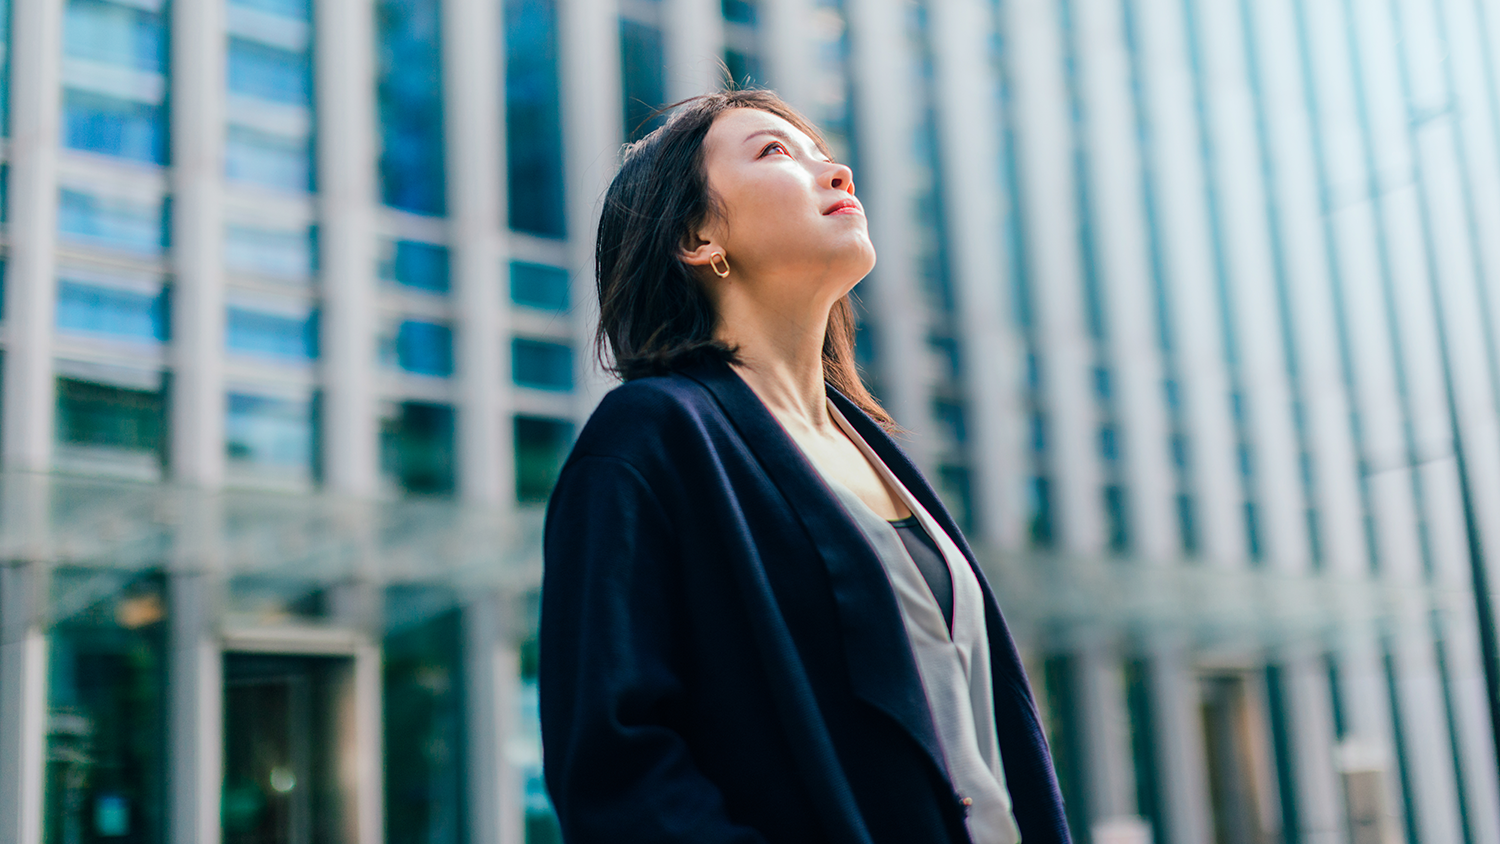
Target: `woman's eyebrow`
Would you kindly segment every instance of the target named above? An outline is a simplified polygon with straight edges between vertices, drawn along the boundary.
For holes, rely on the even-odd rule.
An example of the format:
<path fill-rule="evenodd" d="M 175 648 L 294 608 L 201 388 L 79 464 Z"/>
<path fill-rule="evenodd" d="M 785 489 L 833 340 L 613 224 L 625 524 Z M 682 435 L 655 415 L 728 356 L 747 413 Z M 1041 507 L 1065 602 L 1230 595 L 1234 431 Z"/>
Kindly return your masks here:
<path fill-rule="evenodd" d="M 800 146 L 795 138 L 785 131 L 779 128 L 764 128 L 755 131 L 747 135 L 743 143 L 748 143 L 759 136 L 768 135 L 778 139 L 792 146 Z M 827 161 L 832 162 L 833 160 L 830 156 Z M 816 151 L 821 155 L 821 150 Z"/>

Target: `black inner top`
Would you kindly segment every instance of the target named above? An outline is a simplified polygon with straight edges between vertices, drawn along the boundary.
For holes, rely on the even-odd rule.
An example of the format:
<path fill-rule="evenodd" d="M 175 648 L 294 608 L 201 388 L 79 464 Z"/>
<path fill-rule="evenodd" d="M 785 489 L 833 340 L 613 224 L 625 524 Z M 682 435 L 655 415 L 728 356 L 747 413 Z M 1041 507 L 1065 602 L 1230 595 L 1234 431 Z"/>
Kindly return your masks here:
<path fill-rule="evenodd" d="M 913 514 L 904 519 L 889 522 L 895 528 L 909 554 L 917 566 L 939 605 L 951 636 L 953 625 L 954 592 L 951 572 L 935 541 L 922 526 L 917 516 Z"/>

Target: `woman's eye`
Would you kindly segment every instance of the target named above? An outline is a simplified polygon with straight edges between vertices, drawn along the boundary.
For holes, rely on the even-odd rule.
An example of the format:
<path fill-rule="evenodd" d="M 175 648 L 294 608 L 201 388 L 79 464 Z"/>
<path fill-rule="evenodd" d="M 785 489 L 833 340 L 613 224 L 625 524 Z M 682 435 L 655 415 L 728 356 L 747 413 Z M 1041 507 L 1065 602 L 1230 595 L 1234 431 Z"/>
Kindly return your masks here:
<path fill-rule="evenodd" d="M 791 155 L 790 154 L 786 147 L 781 142 L 777 141 L 769 144 L 762 150 L 761 157 L 771 154 L 773 150 L 779 150 L 781 154 Z"/>

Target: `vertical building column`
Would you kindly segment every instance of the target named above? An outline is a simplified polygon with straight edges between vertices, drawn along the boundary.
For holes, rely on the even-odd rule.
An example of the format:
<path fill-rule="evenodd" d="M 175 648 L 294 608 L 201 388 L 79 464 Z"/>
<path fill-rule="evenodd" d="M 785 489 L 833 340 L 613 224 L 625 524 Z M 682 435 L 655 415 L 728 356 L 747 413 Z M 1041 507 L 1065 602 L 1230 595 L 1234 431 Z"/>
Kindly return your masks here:
<path fill-rule="evenodd" d="M 514 734 L 517 710 L 516 687 L 519 681 L 519 658 L 510 624 L 511 602 L 500 592 L 487 592 L 463 607 L 463 626 L 466 684 L 466 729 L 471 748 L 475 751 L 469 754 L 468 802 L 474 844 L 518 844 L 525 840 L 525 814 L 519 779 L 506 750 Z"/>
<path fill-rule="evenodd" d="M 373 3 L 369 0 L 319 0 L 314 4 L 315 88 L 317 106 L 316 156 L 319 190 L 319 249 L 324 308 L 322 347 L 323 366 L 322 445 L 325 484 L 332 492 L 363 497 L 375 492 L 378 476 L 378 449 L 375 398 L 375 289 L 376 252 L 374 217 L 377 186 Z"/>
<path fill-rule="evenodd" d="M 927 395 L 930 380 L 925 363 L 931 358 L 925 339 L 928 312 L 916 283 L 921 274 L 915 265 L 914 220 L 916 182 L 911 153 L 916 127 L 918 95 L 904 6 L 895 0 L 848 0 L 845 14 L 850 28 L 851 74 L 857 81 L 854 92 L 855 136 L 870 142 L 855 141 L 861 170 L 853 176 L 868 216 L 871 237 L 878 256 L 878 266 L 854 292 L 870 312 L 875 329 L 875 360 L 885 405 L 899 423 L 920 433 L 933 425 Z M 912 457 L 925 471 L 932 471 L 931 454 L 920 437 L 911 442 Z"/>
<path fill-rule="evenodd" d="M 1098 264 L 1106 306 L 1107 335 L 1123 451 L 1123 483 L 1128 491 L 1127 520 L 1132 554 L 1148 563 L 1159 564 L 1174 560 L 1180 549 L 1175 523 L 1174 482 L 1169 455 L 1170 427 L 1165 411 L 1164 368 L 1153 327 L 1151 241 L 1147 220 L 1136 121 L 1132 111 L 1131 68 L 1120 3 L 1107 0 L 1072 0 L 1080 81 L 1087 116 L 1084 127 L 1092 197 L 1095 205 L 1094 232 L 1099 249 Z"/>
<path fill-rule="evenodd" d="M 1134 10 L 1143 65 L 1143 90 L 1153 143 L 1148 152 L 1159 209 L 1167 287 L 1179 365 L 1179 388 L 1188 435 L 1188 473 L 1192 479 L 1193 515 L 1200 541 L 1200 554 L 1215 564 L 1232 564 L 1245 559 L 1245 546 L 1229 395 L 1229 382 L 1224 363 L 1213 289 L 1215 274 L 1212 233 L 1208 225 L 1204 167 L 1196 127 L 1196 110 L 1182 4 L 1173 0 L 1137 0 Z"/>
<path fill-rule="evenodd" d="M 505 139 L 503 124 L 505 50 L 499 3 L 482 0 L 447 0 L 441 4 L 443 26 L 446 141 L 449 177 L 447 184 L 452 237 L 453 277 L 458 325 L 457 374 L 460 407 L 457 425 L 458 453 L 465 456 L 459 466 L 458 487 L 464 500 L 504 508 L 512 501 L 507 480 L 513 477 L 511 429 L 502 399 L 502 373 L 508 347 L 501 289 L 504 275 Z"/>
<path fill-rule="evenodd" d="M 964 344 L 964 381 L 977 539 L 995 547 L 1018 548 L 1024 543 L 1025 504 L 1017 478 L 1025 475 L 1024 410 L 1020 407 L 1022 355 L 1004 294 L 1014 282 L 1006 277 L 1009 264 L 1000 235 L 1005 225 L 998 151 L 1001 143 L 999 105 L 993 94 L 993 73 L 988 53 L 994 15 L 980 0 L 945 0 L 927 5 L 934 60 L 937 132 L 942 169 L 946 249 L 951 269 L 959 336 Z"/>
<path fill-rule="evenodd" d="M 1209 777 L 1203 740 L 1204 734 L 1197 686 L 1185 648 L 1173 642 L 1155 642 L 1147 646 L 1147 669 L 1151 711 L 1159 743 L 1152 750 L 1159 770 L 1162 810 L 1161 829 L 1153 830 L 1153 840 L 1162 844 L 1195 844 L 1212 840 L 1212 803 L 1209 791 Z"/>
<path fill-rule="evenodd" d="M 223 477 L 225 399 L 223 385 L 224 336 L 223 259 L 223 161 L 226 42 L 222 2 L 172 4 L 171 72 L 172 86 L 171 133 L 173 206 L 171 239 L 173 260 L 170 425 L 169 461 L 175 480 L 195 486 L 216 487 Z"/>
<path fill-rule="evenodd" d="M 716 0 L 662 0 L 665 62 L 665 84 L 667 101 L 672 102 L 716 90 L 720 87 L 722 80 L 721 66 L 724 60 L 725 34 L 720 2 Z"/>
<path fill-rule="evenodd" d="M 220 839 L 220 790 L 223 773 L 223 656 L 212 625 L 223 580 L 208 568 L 186 567 L 169 575 L 168 590 L 169 620 L 169 737 L 171 754 L 168 829 L 171 844 L 216 844 Z"/>
<path fill-rule="evenodd" d="M 8 561 L 0 565 L 0 839 L 18 844 L 42 844 L 48 657 L 44 618 L 47 576 L 44 564 L 34 561 Z"/>
<path fill-rule="evenodd" d="M 1095 840 L 1107 838 L 1110 832 L 1121 837 L 1141 827 L 1142 821 L 1138 816 L 1136 788 L 1124 678 L 1120 661 L 1109 647 L 1095 644 L 1079 650 L 1076 662 L 1080 720 L 1088 764 L 1083 774 L 1083 786 L 1087 791 L 1086 804 L 1090 812 L 1090 836 Z"/>
<path fill-rule="evenodd" d="M 811 114 L 815 104 L 815 82 L 818 73 L 817 48 L 812 24 L 818 12 L 815 0 L 760 0 L 758 4 L 761 56 L 763 71 L 771 86 L 789 103 L 806 114 Z"/>
<path fill-rule="evenodd" d="M 622 92 L 618 3 L 613 0 L 558 0 L 560 89 L 563 93 L 562 118 L 569 254 L 571 316 L 575 340 L 575 416 L 581 424 L 613 381 L 599 366 L 593 353 L 598 310 L 594 273 L 594 243 L 603 196 L 618 166 L 620 148 L 625 135 L 621 105 Z"/>
<path fill-rule="evenodd" d="M 1082 554 L 1098 553 L 1103 543 L 1094 401 L 1090 385 L 1092 349 L 1084 324 L 1083 271 L 1079 257 L 1079 212 L 1071 156 L 1074 127 L 1069 114 L 1059 10 L 1051 0 L 1018 0 L 1003 5 L 1001 25 L 1005 30 L 1014 85 L 1016 154 L 1019 162 L 1021 207 L 1014 211 L 1027 219 L 1037 340 L 1041 359 L 1041 393 L 1045 396 L 1047 461 L 1053 476 L 1059 548 Z"/>
<path fill-rule="evenodd" d="M 56 293 L 55 268 L 60 92 L 60 60 L 62 32 L 62 4 L 48 0 L 15 0 L 11 10 L 10 47 L 10 123 L 7 225 L 10 249 L 4 291 L 6 336 L 3 408 L 4 418 L 0 430 L 5 470 L 47 471 L 51 463 L 55 383 L 53 378 L 52 347 Z"/>

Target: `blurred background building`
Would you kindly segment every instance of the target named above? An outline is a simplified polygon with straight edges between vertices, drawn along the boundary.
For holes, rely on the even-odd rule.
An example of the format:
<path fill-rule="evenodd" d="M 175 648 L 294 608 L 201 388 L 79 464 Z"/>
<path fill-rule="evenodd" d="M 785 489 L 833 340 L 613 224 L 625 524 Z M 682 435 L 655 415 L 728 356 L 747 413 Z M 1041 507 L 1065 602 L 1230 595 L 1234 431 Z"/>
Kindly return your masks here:
<path fill-rule="evenodd" d="M 860 289 L 862 365 L 977 546 L 1030 663 L 1080 842 L 1500 842 L 1500 796 L 1453 432 L 1462 432 L 1477 530 L 1493 567 L 1500 554 L 1500 5 L 1476 0 L 3 0 L 3 310 L 0 314 L 0 842 L 483 844 L 558 841 L 540 774 L 533 676 L 540 509 L 577 428 L 609 385 L 590 358 L 593 219 L 623 142 L 646 132 L 654 108 L 734 80 L 774 87 L 819 123 L 858 175 L 881 262 Z"/>

